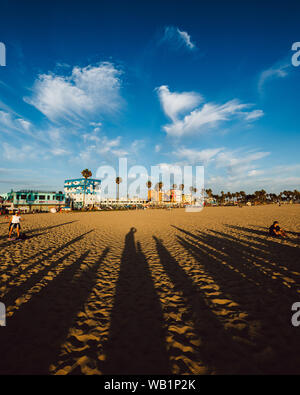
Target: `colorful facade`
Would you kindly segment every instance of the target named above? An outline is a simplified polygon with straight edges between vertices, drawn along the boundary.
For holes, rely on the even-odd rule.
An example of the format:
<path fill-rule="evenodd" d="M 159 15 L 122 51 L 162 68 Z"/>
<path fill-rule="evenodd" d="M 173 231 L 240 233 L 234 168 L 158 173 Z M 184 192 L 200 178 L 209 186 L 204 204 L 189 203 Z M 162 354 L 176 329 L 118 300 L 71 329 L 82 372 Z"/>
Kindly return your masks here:
<path fill-rule="evenodd" d="M 65 205 L 65 195 L 61 192 L 47 191 L 29 190 L 25 190 L 13 191 L 6 193 L 5 199 L 3 203 L 9 204 L 11 208 L 26 208 L 30 211 L 36 210 L 43 211 L 47 211 L 51 208 L 59 209 L 61 207 Z"/>
<path fill-rule="evenodd" d="M 84 206 L 91 206 L 100 204 L 101 188 L 101 179 L 91 179 L 79 178 L 77 179 L 69 179 L 65 180 L 64 185 L 64 191 L 66 198 L 66 203 L 69 207 L 74 208 L 80 208 Z"/>

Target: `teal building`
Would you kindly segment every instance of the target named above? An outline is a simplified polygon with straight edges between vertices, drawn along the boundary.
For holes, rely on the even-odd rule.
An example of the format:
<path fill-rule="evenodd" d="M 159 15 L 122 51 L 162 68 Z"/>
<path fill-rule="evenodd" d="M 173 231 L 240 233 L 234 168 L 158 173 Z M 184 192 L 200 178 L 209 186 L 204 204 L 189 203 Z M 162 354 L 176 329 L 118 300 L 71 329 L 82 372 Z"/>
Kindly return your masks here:
<path fill-rule="evenodd" d="M 35 210 L 44 211 L 49 211 L 50 208 L 54 208 L 58 209 L 65 205 L 65 195 L 61 192 L 48 191 L 26 190 L 12 191 L 6 194 L 4 203 L 8 203 L 14 208 L 28 207 L 29 211 Z"/>

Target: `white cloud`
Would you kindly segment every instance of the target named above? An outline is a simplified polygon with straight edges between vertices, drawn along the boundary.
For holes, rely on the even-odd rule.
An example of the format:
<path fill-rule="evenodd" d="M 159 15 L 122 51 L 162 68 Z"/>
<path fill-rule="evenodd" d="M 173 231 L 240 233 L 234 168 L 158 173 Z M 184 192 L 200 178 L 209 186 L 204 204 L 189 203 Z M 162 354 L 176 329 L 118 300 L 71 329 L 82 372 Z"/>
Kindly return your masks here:
<path fill-rule="evenodd" d="M 264 115 L 262 110 L 254 110 L 250 112 L 244 110 L 252 105 L 248 104 L 243 104 L 237 99 L 233 99 L 223 104 L 205 103 L 201 108 L 194 108 L 196 107 L 203 100 L 202 96 L 194 92 L 172 93 L 167 86 L 162 86 L 157 89 L 160 102 L 165 113 L 173 122 L 163 127 L 168 136 L 179 137 L 191 134 L 206 132 L 209 128 L 216 127 L 222 121 L 231 121 L 238 117 L 247 120 L 254 120 L 259 118 Z M 181 119 L 178 118 L 178 114 L 189 111 L 190 112 Z"/>
<path fill-rule="evenodd" d="M 182 169 L 180 165 L 173 164 L 167 163 L 160 163 L 156 165 L 158 168 L 159 172 L 162 172 L 160 173 L 166 175 L 173 174 L 179 176 L 183 175 L 182 174 Z"/>
<path fill-rule="evenodd" d="M 172 45 L 172 47 L 176 50 L 180 49 L 181 48 L 185 48 L 189 50 L 195 50 L 196 48 L 195 44 L 191 41 L 191 36 L 185 31 L 183 31 L 176 27 L 172 26 L 169 26 L 165 27 L 164 35 L 161 41 L 162 42 L 167 42 Z"/>
<path fill-rule="evenodd" d="M 189 34 L 187 32 L 183 31 L 180 31 L 177 27 L 177 31 L 179 35 L 185 44 L 189 49 L 193 49 L 195 48 L 195 44 L 191 42 L 191 38 Z"/>
<path fill-rule="evenodd" d="M 258 89 L 261 94 L 262 94 L 265 83 L 273 79 L 280 78 L 284 78 L 288 75 L 288 71 L 291 66 L 289 63 L 278 64 L 277 62 L 277 64 L 273 66 L 268 69 L 263 71 L 260 75 L 258 83 Z"/>
<path fill-rule="evenodd" d="M 264 173 L 264 171 L 260 170 L 252 169 L 254 170 L 250 170 L 248 173 L 248 176 L 251 177 L 255 176 L 255 177 Z"/>
<path fill-rule="evenodd" d="M 83 139 L 86 145 L 79 153 L 79 160 L 90 161 L 95 160 L 97 161 L 105 159 L 110 159 L 113 157 L 120 157 L 125 156 L 129 153 L 121 147 L 121 136 L 111 139 L 104 135 L 98 135 L 95 131 L 92 133 L 82 135 Z"/>
<path fill-rule="evenodd" d="M 187 165 L 198 164 L 207 164 L 219 153 L 223 150 L 223 148 L 207 149 L 200 150 L 185 148 L 179 148 L 177 151 L 173 152 L 173 155 L 181 159 L 183 159 L 184 163 L 189 164 Z"/>
<path fill-rule="evenodd" d="M 22 118 L 16 116 L 8 112 L 0 110 L 0 131 L 9 132 L 13 130 L 14 130 L 25 133 L 29 132 L 32 126 L 32 124 L 28 121 Z"/>
<path fill-rule="evenodd" d="M 33 95 L 24 99 L 25 101 L 34 106 L 53 121 L 67 120 L 73 123 L 86 119 L 92 116 L 102 116 L 108 113 L 114 113 L 120 108 L 122 101 L 120 94 L 120 71 L 111 63 L 102 63 L 97 66 L 88 66 L 83 68 L 77 67 L 73 68 L 71 75 L 67 76 L 63 76 L 51 74 L 43 74 L 38 77 L 33 86 Z"/>
<path fill-rule="evenodd" d="M 176 121 L 178 115 L 184 111 L 189 111 L 198 106 L 203 100 L 202 96 L 195 92 L 184 92 L 180 93 L 174 92 L 170 92 L 169 87 L 164 85 L 157 88 L 158 96 L 162 107 L 165 113 L 172 121 Z"/>
<path fill-rule="evenodd" d="M 21 146 L 20 144 L 15 144 L 15 145 L 5 142 L 2 144 L 3 150 L 3 156 L 6 160 L 18 162 L 31 159 L 35 159 L 37 157 L 38 153 L 38 152 L 33 145 L 27 144 Z"/>
<path fill-rule="evenodd" d="M 229 176 L 233 177 L 240 176 L 241 174 L 245 177 L 247 175 L 255 175 L 255 173 L 248 173 L 252 171 L 254 166 L 252 162 L 258 161 L 258 160 L 262 159 L 270 154 L 270 152 L 264 152 L 260 151 L 252 152 L 238 152 L 240 153 L 229 151 L 222 151 L 217 155 L 216 162 L 216 166 L 219 170 L 221 168 L 226 170 Z M 259 170 L 254 170 L 257 172 Z"/>
<path fill-rule="evenodd" d="M 70 154 L 70 152 L 63 148 L 57 147 L 55 148 L 53 148 L 49 151 L 55 156 L 62 156 Z"/>
<path fill-rule="evenodd" d="M 247 114 L 245 119 L 250 121 L 251 120 L 255 120 L 262 117 L 263 115 L 264 117 L 264 112 L 261 110 L 254 110 L 252 111 Z"/>

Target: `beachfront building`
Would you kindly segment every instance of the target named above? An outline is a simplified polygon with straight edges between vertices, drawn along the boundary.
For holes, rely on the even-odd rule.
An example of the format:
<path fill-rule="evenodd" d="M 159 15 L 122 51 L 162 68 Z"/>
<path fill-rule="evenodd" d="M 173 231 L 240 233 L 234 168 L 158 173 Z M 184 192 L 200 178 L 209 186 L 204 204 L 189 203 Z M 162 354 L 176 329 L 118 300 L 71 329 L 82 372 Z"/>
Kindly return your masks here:
<path fill-rule="evenodd" d="M 101 179 L 92 179 L 78 178 L 76 179 L 66 179 L 64 183 L 64 191 L 66 198 L 66 203 L 69 207 L 74 208 L 81 208 L 84 206 L 97 206 L 100 204 L 101 192 Z"/>
<path fill-rule="evenodd" d="M 105 198 L 101 199 L 101 205 L 110 206 L 120 205 L 121 206 L 135 206 L 144 205 L 147 203 L 147 199 L 143 199 L 138 197 L 129 198 L 125 198 L 121 197 L 120 199 L 110 198 Z"/>
<path fill-rule="evenodd" d="M 182 201 L 182 191 L 178 189 L 170 189 L 168 192 L 168 194 L 169 198 L 172 203 L 181 203 Z"/>
<path fill-rule="evenodd" d="M 192 200 L 192 197 L 190 193 L 186 194 L 184 194 L 181 190 L 177 189 L 171 189 L 167 191 L 159 191 L 155 189 L 150 191 L 151 193 L 151 202 L 155 204 L 162 204 L 166 203 L 168 204 L 172 203 L 179 204 L 191 204 Z"/>
<path fill-rule="evenodd" d="M 65 195 L 61 192 L 48 191 L 30 190 L 24 190 L 14 191 L 12 190 L 6 194 L 2 205 L 5 205 L 9 210 L 18 209 L 25 211 L 48 211 L 52 208 L 59 209 L 65 205 Z"/>
<path fill-rule="evenodd" d="M 161 190 L 154 189 L 150 191 L 150 194 L 148 191 L 148 196 L 151 196 L 151 202 L 154 203 L 162 203 L 170 200 L 170 198 L 168 194 L 162 190 Z"/>

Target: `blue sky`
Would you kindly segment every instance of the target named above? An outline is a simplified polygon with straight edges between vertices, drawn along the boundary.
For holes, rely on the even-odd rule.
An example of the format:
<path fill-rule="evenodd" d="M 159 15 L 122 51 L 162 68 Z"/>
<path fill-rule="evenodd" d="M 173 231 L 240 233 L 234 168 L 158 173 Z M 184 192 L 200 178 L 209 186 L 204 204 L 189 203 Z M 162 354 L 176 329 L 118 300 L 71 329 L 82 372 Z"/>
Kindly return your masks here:
<path fill-rule="evenodd" d="M 116 165 L 119 157 L 127 157 L 129 165 L 160 165 L 162 169 L 172 169 L 173 164 L 205 165 L 205 186 L 215 192 L 244 190 L 248 192 L 263 188 L 271 192 L 287 189 L 300 189 L 299 128 L 299 96 L 300 68 L 292 65 L 292 43 L 300 41 L 299 20 L 300 3 L 296 1 L 163 1 L 32 1 L 0 1 L 0 41 L 6 45 L 6 66 L 0 69 L 0 193 L 22 188 L 49 189 L 62 190 L 64 178 L 77 178 L 83 168 L 90 168 L 94 174 L 102 164 Z"/>

